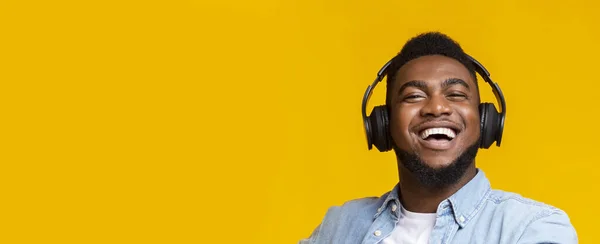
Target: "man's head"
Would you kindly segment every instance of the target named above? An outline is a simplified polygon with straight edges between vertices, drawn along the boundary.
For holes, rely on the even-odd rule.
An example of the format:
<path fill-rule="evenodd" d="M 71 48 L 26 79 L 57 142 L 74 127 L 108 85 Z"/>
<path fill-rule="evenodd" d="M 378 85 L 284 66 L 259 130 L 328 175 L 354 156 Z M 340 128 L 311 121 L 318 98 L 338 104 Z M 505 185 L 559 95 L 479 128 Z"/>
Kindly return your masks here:
<path fill-rule="evenodd" d="M 410 171 L 423 184 L 436 187 L 452 184 L 459 180 L 466 170 L 473 162 L 478 149 L 480 135 L 479 104 L 480 99 L 474 67 L 458 43 L 441 33 L 434 32 L 422 34 L 408 41 L 400 52 L 392 61 L 388 70 L 387 92 L 386 101 L 390 117 L 390 131 L 394 149 L 402 166 Z"/>

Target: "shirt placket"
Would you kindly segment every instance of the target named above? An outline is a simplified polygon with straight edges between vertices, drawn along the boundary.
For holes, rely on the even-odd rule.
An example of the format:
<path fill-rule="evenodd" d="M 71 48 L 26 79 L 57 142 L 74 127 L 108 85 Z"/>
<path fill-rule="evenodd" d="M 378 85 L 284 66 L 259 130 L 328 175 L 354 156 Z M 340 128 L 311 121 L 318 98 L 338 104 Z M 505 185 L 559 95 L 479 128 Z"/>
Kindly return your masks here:
<path fill-rule="evenodd" d="M 379 211 L 378 216 L 372 224 L 363 240 L 362 244 L 377 244 L 379 243 L 389 236 L 394 229 L 398 221 L 398 203 L 390 202 L 391 207 L 384 208 L 382 207 Z"/>
<path fill-rule="evenodd" d="M 429 244 L 450 244 L 455 234 L 459 227 L 455 220 L 450 206 L 450 202 L 446 200 L 440 204 L 438 208 L 436 222 L 434 227 L 430 235 Z"/>

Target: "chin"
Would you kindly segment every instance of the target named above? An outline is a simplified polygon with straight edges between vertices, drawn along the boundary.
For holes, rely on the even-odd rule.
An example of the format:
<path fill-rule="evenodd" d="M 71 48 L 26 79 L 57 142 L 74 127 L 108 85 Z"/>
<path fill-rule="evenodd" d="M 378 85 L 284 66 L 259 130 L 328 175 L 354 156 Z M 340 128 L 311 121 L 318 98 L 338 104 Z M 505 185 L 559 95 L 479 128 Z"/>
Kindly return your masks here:
<path fill-rule="evenodd" d="M 458 157 L 458 156 L 454 157 L 440 156 L 433 156 L 431 157 L 422 157 L 421 159 L 426 166 L 433 169 L 440 169 L 445 168 L 450 166 L 455 162 Z"/>
<path fill-rule="evenodd" d="M 422 185 L 430 187 L 443 187 L 451 185 L 459 181 L 469 167 L 473 165 L 478 149 L 478 144 L 475 143 L 459 154 L 446 151 L 432 151 L 413 153 L 405 151 L 395 146 L 396 155 L 398 159 L 398 163 L 403 165 L 408 171 L 420 181 Z"/>

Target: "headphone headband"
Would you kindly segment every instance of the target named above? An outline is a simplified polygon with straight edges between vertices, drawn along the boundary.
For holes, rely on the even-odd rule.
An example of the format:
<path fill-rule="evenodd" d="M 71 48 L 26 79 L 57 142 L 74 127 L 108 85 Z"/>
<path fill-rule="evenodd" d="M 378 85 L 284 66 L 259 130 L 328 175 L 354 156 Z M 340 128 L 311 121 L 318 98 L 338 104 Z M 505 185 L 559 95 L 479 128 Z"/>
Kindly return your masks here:
<path fill-rule="evenodd" d="M 502 130 L 504 126 L 505 116 L 506 112 L 506 104 L 505 99 L 501 90 L 498 84 L 492 81 L 490 74 L 484 66 L 470 55 L 466 54 L 467 57 L 475 64 L 475 68 L 476 72 L 480 74 L 483 79 L 491 86 L 493 93 L 501 109 L 500 112 L 500 129 L 499 138 L 497 138 L 497 146 L 500 146 L 502 135 Z"/>
<path fill-rule="evenodd" d="M 484 79 L 484 81 L 490 85 L 498 103 L 501 109 L 498 115 L 498 122 L 497 127 L 498 131 L 495 132 L 495 137 L 496 145 L 500 147 L 502 136 L 506 112 L 506 103 L 502 92 L 498 84 L 492 81 L 490 74 L 482 64 L 468 54 L 465 54 L 473 64 L 476 72 Z M 378 71 L 376 79 L 367 88 L 364 94 L 361 107 L 364 126 L 367 138 L 368 148 L 372 150 L 373 142 L 372 133 L 373 133 L 366 110 L 367 104 L 377 83 L 381 82 L 387 74 L 387 70 L 391 64 L 393 59 L 390 60 Z"/>

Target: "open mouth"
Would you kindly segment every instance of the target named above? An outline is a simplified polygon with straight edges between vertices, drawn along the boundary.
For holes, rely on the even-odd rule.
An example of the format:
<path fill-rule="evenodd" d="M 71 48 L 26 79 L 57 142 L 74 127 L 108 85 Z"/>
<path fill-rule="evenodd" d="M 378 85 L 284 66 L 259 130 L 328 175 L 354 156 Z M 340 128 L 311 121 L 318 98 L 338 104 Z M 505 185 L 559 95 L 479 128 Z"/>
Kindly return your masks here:
<path fill-rule="evenodd" d="M 423 144 L 428 148 L 436 150 L 442 150 L 449 149 L 452 145 L 453 140 L 457 137 L 457 131 L 451 128 L 443 127 L 436 127 L 434 128 L 428 128 L 423 130 L 419 132 L 419 136 Z"/>
<path fill-rule="evenodd" d="M 453 140 L 456 136 L 456 132 L 452 129 L 448 128 L 430 128 L 424 130 L 420 132 L 420 135 L 421 139 L 430 141 L 435 141 L 442 140 L 449 141 Z"/>

